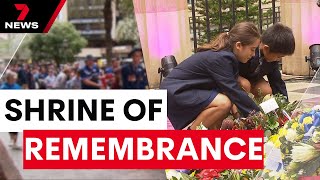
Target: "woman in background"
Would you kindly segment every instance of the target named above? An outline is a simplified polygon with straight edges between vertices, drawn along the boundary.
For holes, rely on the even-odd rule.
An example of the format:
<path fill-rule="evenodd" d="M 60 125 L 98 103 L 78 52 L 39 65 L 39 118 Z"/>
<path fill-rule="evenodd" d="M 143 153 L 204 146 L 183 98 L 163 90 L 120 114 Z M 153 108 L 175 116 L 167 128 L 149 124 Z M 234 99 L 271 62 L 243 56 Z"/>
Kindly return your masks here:
<path fill-rule="evenodd" d="M 14 71 L 7 70 L 5 76 L 5 83 L 1 85 L 0 89 L 7 90 L 14 90 L 21 89 L 21 87 L 16 83 L 17 81 L 17 73 L 13 72 Z M 19 150 L 22 148 L 17 145 L 18 132 L 9 132 L 11 143 L 9 146 L 13 148 L 11 149 Z"/>

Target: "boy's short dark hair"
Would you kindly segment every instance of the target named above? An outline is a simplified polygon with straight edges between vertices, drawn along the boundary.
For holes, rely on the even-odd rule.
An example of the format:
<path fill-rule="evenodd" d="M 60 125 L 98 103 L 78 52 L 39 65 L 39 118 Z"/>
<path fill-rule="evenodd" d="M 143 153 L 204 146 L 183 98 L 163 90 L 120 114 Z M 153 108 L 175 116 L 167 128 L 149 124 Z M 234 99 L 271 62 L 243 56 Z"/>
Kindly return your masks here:
<path fill-rule="evenodd" d="M 275 23 L 274 25 L 270 27 L 262 34 L 261 39 L 262 43 L 269 46 L 271 54 L 272 53 L 280 53 L 286 55 L 291 55 L 294 53 L 295 49 L 295 39 L 292 30 L 288 27 L 280 23 Z"/>

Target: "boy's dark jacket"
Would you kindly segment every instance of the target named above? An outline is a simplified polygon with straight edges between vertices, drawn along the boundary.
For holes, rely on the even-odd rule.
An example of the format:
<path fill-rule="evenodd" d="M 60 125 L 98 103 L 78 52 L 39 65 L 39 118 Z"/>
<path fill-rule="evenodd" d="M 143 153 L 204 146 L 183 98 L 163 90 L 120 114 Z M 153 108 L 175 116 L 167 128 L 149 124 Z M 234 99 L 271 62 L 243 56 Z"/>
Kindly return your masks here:
<path fill-rule="evenodd" d="M 252 83 L 254 83 L 263 78 L 263 76 L 267 75 L 269 83 L 272 89 L 273 94 L 277 94 L 278 93 L 282 94 L 288 98 L 288 96 L 286 86 L 284 81 L 282 80 L 281 75 L 279 68 L 279 62 L 275 61 L 276 62 L 267 62 L 264 57 L 262 53 L 260 53 L 257 49 L 256 55 L 252 58 L 246 63 L 240 63 L 239 61 L 239 75 L 247 79 Z"/>

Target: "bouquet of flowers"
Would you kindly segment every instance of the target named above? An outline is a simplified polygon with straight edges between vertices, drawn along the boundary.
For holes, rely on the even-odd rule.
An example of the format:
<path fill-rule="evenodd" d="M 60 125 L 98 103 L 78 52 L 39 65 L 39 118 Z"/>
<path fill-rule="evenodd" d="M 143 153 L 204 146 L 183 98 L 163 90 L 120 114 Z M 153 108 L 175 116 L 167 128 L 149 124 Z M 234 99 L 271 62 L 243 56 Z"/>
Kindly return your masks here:
<path fill-rule="evenodd" d="M 257 104 L 258 104 L 271 98 L 275 98 L 279 108 L 272 113 L 267 114 L 263 113 L 257 113 L 253 112 L 246 118 L 234 119 L 231 117 L 229 117 L 223 121 L 221 128 L 223 130 L 265 130 L 265 136 L 269 138 L 272 134 L 276 134 L 279 130 L 291 117 L 287 114 L 292 114 L 292 112 L 296 107 L 298 103 L 297 102 L 289 103 L 284 96 L 279 94 L 272 96 L 268 95 L 262 99 L 255 100 Z M 184 170 L 166 170 L 167 179 L 174 180 L 211 180 L 215 179 L 220 180 L 224 179 L 241 180 L 248 180 L 255 179 L 259 172 L 261 176 L 260 170 L 234 170 L 212 169 L 188 169 Z M 197 127 L 197 130 L 207 130 L 207 128 L 201 124 L 201 125 Z M 300 115 L 297 112 L 296 115 Z"/>
<path fill-rule="evenodd" d="M 267 95 L 263 99 L 254 101 L 258 104 L 260 104 L 272 98 L 274 98 L 277 103 L 279 107 L 274 112 L 268 113 L 260 113 L 252 112 L 248 117 L 244 118 L 236 119 L 234 120 L 230 117 L 224 120 L 221 127 L 222 130 L 255 130 L 265 130 L 265 136 L 268 137 L 272 135 L 277 133 L 282 126 L 290 119 L 290 115 L 298 105 L 298 102 L 288 103 L 286 97 L 280 94 L 273 95 L 275 96 Z"/>
<path fill-rule="evenodd" d="M 283 127 L 279 129 L 278 133 L 271 136 L 268 143 L 270 145 L 274 148 L 279 148 L 282 154 L 282 159 L 284 167 L 282 172 L 279 171 L 277 172 L 266 170 L 261 175 L 266 179 L 296 179 L 303 176 L 320 176 L 320 111 L 314 108 L 313 110 L 305 110 L 304 113 L 294 118 L 286 123 Z M 275 173 L 278 176 L 274 176 Z"/>

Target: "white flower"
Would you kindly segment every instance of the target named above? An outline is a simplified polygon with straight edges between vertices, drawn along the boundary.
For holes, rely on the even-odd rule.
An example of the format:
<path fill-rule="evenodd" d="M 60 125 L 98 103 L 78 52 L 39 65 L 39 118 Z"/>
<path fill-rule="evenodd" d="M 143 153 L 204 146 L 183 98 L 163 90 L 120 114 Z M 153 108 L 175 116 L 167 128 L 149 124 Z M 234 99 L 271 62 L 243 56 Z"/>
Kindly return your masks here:
<path fill-rule="evenodd" d="M 269 94 L 268 94 L 263 98 L 263 102 L 264 102 L 272 98 L 273 96 Z"/>
<path fill-rule="evenodd" d="M 319 143 L 320 141 L 320 132 L 318 131 L 314 131 L 313 136 L 312 134 L 312 139 L 314 143 Z"/>
<path fill-rule="evenodd" d="M 176 177 L 178 179 L 182 178 L 182 177 L 181 173 L 175 170 L 169 169 L 167 169 L 165 170 L 167 179 L 173 179 L 173 177 Z"/>
<path fill-rule="evenodd" d="M 195 130 L 208 130 L 208 128 L 203 125 L 201 121 L 201 124 L 195 128 L 197 129 Z"/>
<path fill-rule="evenodd" d="M 295 130 L 290 128 L 290 130 L 289 128 L 285 137 L 287 140 L 293 142 L 298 136 L 297 132 Z"/>
<path fill-rule="evenodd" d="M 279 172 L 275 171 L 271 171 L 269 174 L 269 176 L 274 178 L 275 179 L 279 179 L 282 175 L 283 174 L 285 173 L 284 170 L 280 170 Z"/>
<path fill-rule="evenodd" d="M 313 146 L 307 144 L 301 143 L 298 144 L 300 145 L 293 146 L 292 153 L 291 157 L 293 162 L 305 162 L 310 160 L 320 155 L 320 152 L 316 150 Z"/>

